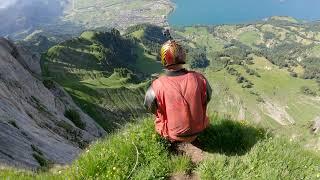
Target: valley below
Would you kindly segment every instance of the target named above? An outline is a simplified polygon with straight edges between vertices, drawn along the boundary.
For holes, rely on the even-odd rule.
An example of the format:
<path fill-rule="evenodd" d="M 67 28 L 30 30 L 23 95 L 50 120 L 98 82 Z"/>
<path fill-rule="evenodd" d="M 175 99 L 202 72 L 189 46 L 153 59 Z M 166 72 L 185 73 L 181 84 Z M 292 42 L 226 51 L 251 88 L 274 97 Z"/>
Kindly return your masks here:
<path fill-rule="evenodd" d="M 148 23 L 160 26 L 168 26 L 167 20 L 167 16 L 173 9 L 173 3 L 168 0 L 158 0 L 154 1 L 146 0 L 110 0 L 106 1 L 102 0 L 55 0 L 51 1 L 37 0 L 33 0 L 26 2 L 19 0 L 4 10 L 0 9 L 0 14 L 2 18 L 0 20 L 1 24 L 3 24 L 0 28 L 0 36 L 6 36 L 12 39 L 19 40 L 26 38 L 29 34 L 42 34 L 54 36 L 68 35 L 70 37 L 79 36 L 84 30 L 107 30 L 111 28 L 116 28 L 120 30 L 124 30 L 133 25 L 144 23 Z M 39 11 L 34 11 L 35 8 Z"/>

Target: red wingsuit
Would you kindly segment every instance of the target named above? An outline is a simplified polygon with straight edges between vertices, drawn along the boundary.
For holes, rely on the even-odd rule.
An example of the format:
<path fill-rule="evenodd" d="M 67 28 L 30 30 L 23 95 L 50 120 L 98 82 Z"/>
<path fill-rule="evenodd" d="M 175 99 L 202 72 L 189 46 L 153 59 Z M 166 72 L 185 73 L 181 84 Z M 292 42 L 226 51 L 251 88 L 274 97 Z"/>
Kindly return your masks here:
<path fill-rule="evenodd" d="M 211 96 L 211 88 L 204 76 L 199 73 L 182 69 L 182 70 L 171 72 L 167 72 L 167 74 L 160 77 L 153 82 L 146 95 L 145 104 L 156 116 L 155 126 L 158 133 L 165 138 L 171 141 L 177 141 L 190 142 L 194 140 L 200 132 L 202 132 L 208 126 L 209 122 L 206 113 L 207 104 Z"/>

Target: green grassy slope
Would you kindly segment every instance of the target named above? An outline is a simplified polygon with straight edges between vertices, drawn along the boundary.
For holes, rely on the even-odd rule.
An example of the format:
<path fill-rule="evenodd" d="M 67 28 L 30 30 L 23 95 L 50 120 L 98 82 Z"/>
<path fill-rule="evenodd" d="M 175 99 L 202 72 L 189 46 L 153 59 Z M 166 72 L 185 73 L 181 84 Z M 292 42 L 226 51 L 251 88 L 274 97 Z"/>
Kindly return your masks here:
<path fill-rule="evenodd" d="M 189 157 L 183 155 L 179 155 L 170 150 L 170 145 L 156 134 L 154 130 L 153 120 L 149 118 L 144 119 L 138 123 L 130 124 L 107 138 L 99 141 L 92 145 L 69 167 L 62 169 L 57 168 L 48 173 L 42 174 L 34 174 L 26 172 L 19 172 L 12 170 L 1 171 L 0 176 L 12 179 L 81 179 L 164 179 L 169 178 L 172 174 L 183 173 L 195 173 L 203 179 L 316 179 L 320 177 L 319 170 L 320 156 L 302 149 L 300 146 L 279 137 L 275 137 L 266 134 L 264 130 L 253 126 L 246 121 L 237 122 L 218 118 L 216 115 L 211 118 L 211 126 L 200 137 L 200 143 L 202 147 L 207 153 L 204 161 L 197 165 L 192 164 Z"/>
<path fill-rule="evenodd" d="M 198 69 L 205 74 L 213 88 L 213 95 L 211 103 L 209 105 L 209 113 L 218 112 L 233 119 L 246 120 L 260 124 L 271 129 L 276 132 L 315 150 L 319 150 L 319 137 L 311 134 L 309 128 L 315 118 L 320 116 L 320 84 L 314 79 L 304 78 L 308 67 L 306 59 L 316 56 L 317 47 L 317 40 L 315 36 L 304 36 L 301 34 L 315 32 L 318 28 L 310 25 L 298 25 L 288 21 L 283 22 L 276 19 L 266 22 L 248 25 L 229 25 L 213 27 L 190 27 L 175 29 L 174 35 L 182 41 L 185 46 L 189 48 L 189 52 L 194 52 L 198 51 L 205 54 L 205 57 L 210 61 L 210 65 L 204 69 Z M 314 59 L 313 61 L 309 60 L 310 66 L 317 66 L 318 59 Z M 314 94 L 305 93 L 304 89 L 307 89 Z M 260 46 L 270 44 L 269 48 Z M 289 36 L 295 36 L 296 38 L 289 39 Z M 311 27 L 315 29 L 310 30 Z M 270 34 L 272 30 L 273 35 Z"/>
<path fill-rule="evenodd" d="M 161 65 L 156 60 L 156 56 L 151 53 L 147 54 L 148 48 L 141 43 L 139 39 L 132 39 L 131 34 L 126 37 L 121 36 L 117 30 L 112 30 L 109 32 L 95 32 L 91 31 L 83 32 L 80 37 L 66 41 L 50 48 L 42 57 L 42 65 L 44 72 L 44 76 L 61 84 L 73 98 L 81 108 L 97 121 L 103 128 L 109 131 L 117 128 L 122 124 L 135 117 L 142 115 L 145 111 L 142 105 L 145 90 L 149 82 L 149 78 L 151 74 L 161 71 Z M 157 29 L 161 34 L 161 29 Z M 150 42 L 155 44 L 158 42 Z"/>

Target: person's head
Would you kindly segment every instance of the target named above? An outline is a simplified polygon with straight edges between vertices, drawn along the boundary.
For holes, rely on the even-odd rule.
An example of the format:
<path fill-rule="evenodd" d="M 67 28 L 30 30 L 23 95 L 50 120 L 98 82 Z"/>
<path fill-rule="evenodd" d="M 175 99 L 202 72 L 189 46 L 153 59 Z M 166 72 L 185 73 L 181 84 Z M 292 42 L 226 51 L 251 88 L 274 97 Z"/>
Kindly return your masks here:
<path fill-rule="evenodd" d="M 161 49 L 161 61 L 163 65 L 166 69 L 173 69 L 182 68 L 182 65 L 186 63 L 186 53 L 180 44 L 173 40 L 170 40 L 163 44 L 163 45 Z"/>

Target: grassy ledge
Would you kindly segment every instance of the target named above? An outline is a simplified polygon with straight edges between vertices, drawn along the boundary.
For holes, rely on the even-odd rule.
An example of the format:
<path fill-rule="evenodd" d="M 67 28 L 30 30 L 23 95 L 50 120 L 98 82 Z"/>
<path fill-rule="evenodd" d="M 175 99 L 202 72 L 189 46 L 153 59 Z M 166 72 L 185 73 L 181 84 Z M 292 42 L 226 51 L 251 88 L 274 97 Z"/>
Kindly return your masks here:
<path fill-rule="evenodd" d="M 201 147 L 207 154 L 204 161 L 197 165 L 192 164 L 190 158 L 183 155 L 174 154 L 170 149 L 170 144 L 158 136 L 155 132 L 152 118 L 146 118 L 136 123 L 128 124 L 126 127 L 103 140 L 98 141 L 90 146 L 72 165 L 62 170 L 56 169 L 49 172 L 39 174 L 23 171 L 19 171 L 11 169 L 4 169 L 0 171 L 0 178 L 9 179 L 126 179 L 130 178 L 135 179 L 168 179 L 172 174 L 196 172 L 203 179 L 296 179 L 316 179 L 320 177 L 319 169 L 320 161 L 319 155 L 314 154 L 301 148 L 301 146 L 294 144 L 280 137 L 273 137 L 269 135 L 262 129 L 251 126 L 248 122 L 244 121 L 237 122 L 223 119 L 216 117 L 212 117 L 210 126 L 199 138 Z"/>

